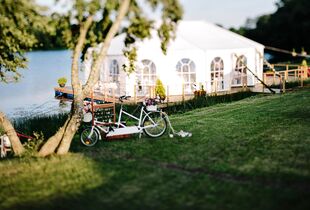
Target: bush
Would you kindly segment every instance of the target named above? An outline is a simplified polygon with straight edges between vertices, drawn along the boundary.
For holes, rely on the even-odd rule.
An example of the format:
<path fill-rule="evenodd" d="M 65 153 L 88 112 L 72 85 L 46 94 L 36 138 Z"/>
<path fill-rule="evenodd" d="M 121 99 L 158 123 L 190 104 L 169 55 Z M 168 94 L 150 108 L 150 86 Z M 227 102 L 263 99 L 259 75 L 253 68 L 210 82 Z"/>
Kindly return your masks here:
<path fill-rule="evenodd" d="M 252 91 L 247 91 L 245 92 L 241 92 L 230 94 L 214 96 L 202 96 L 194 97 L 193 99 L 182 102 L 176 103 L 165 108 L 164 107 L 164 111 L 168 113 L 168 114 L 181 113 L 188 111 L 195 110 L 193 109 L 199 108 L 206 107 L 222 103 L 229 103 L 235 101 L 241 100 L 252 96 L 258 95 L 260 93 L 250 92 Z"/>
<path fill-rule="evenodd" d="M 62 77 L 58 79 L 58 84 L 61 86 L 65 86 L 65 85 L 67 81 L 68 80 L 64 77 Z"/>
<path fill-rule="evenodd" d="M 204 89 L 203 85 L 202 85 L 200 90 L 198 90 L 194 91 L 194 94 L 195 98 L 198 97 L 206 97 L 206 91 Z"/>
<path fill-rule="evenodd" d="M 40 133 L 38 133 L 34 132 L 33 134 L 34 138 L 32 139 L 26 139 L 28 140 L 24 142 L 23 145 L 29 155 L 33 155 L 43 146 L 44 140 L 44 136 L 42 132 Z"/>
<path fill-rule="evenodd" d="M 160 99 L 164 101 L 166 98 L 166 91 L 161 80 L 159 79 L 157 79 L 156 82 L 155 93 L 157 97 L 157 94 L 160 98 Z"/>

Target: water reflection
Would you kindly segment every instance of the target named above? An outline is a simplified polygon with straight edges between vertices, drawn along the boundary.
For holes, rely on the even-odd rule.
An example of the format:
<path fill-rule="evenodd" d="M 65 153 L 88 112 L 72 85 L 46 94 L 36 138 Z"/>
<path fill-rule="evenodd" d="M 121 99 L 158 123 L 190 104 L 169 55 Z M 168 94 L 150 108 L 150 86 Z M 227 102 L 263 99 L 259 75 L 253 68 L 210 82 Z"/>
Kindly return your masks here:
<path fill-rule="evenodd" d="M 59 77 L 66 77 L 68 80 L 68 85 L 70 82 L 71 51 L 66 50 L 60 51 L 40 51 L 27 53 L 27 57 L 29 60 L 28 69 L 23 69 L 19 71 L 23 75 L 19 82 L 6 84 L 0 82 L 0 110 L 4 112 L 11 117 L 21 117 L 30 115 L 47 114 L 55 112 L 60 112 L 68 110 L 69 107 L 59 106 L 59 100 L 54 99 L 54 87 L 58 86 L 57 81 Z"/>

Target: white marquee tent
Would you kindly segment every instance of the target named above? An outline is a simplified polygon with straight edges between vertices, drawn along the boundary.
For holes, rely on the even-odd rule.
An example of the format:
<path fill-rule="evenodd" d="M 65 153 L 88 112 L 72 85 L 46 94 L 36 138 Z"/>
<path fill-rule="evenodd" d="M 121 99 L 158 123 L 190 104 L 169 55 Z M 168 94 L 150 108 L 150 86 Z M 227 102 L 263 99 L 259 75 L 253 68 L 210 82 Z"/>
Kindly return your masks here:
<path fill-rule="evenodd" d="M 128 62 L 123 54 L 125 34 L 121 34 L 113 39 L 106 58 L 102 66 L 100 76 L 100 84 L 109 84 L 113 83 L 116 88 L 116 93 L 120 95 L 135 95 L 134 90 L 139 95 L 143 95 L 147 93 L 150 87 L 155 85 L 156 79 L 160 79 L 169 91 L 169 95 L 180 95 L 183 91 L 187 94 L 193 94 L 195 83 L 197 88 L 203 86 L 208 93 L 215 91 L 229 91 L 245 85 L 248 87 L 254 87 L 258 82 L 252 74 L 247 70 L 246 66 L 260 78 L 262 78 L 263 72 L 263 62 L 264 46 L 258 43 L 213 24 L 201 21 L 181 21 L 178 26 L 175 40 L 170 43 L 168 48 L 167 55 L 163 54 L 160 48 L 160 41 L 155 31 L 152 34 L 152 38 L 137 44 L 138 48 L 137 54 L 138 58 L 137 67 L 134 73 L 127 75 L 122 69 L 122 65 Z M 85 79 L 89 74 L 89 68 L 92 61 L 89 57 L 85 62 Z"/>

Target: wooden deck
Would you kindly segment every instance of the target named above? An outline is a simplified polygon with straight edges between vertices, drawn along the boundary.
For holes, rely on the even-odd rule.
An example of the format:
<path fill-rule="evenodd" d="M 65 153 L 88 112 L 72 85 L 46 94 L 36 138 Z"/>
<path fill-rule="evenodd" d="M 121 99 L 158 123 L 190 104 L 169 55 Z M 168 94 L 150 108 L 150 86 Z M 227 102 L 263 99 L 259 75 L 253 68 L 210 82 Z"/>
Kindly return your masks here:
<path fill-rule="evenodd" d="M 67 86 L 65 87 L 56 87 L 54 88 L 55 92 L 55 97 L 60 99 L 73 100 L 74 96 L 74 91 L 73 93 L 72 87 Z M 116 100 L 116 98 L 114 97 L 105 95 L 101 93 L 95 91 L 93 94 L 86 96 L 86 99 L 89 100 L 93 99 L 94 101 L 98 101 L 114 103 Z"/>

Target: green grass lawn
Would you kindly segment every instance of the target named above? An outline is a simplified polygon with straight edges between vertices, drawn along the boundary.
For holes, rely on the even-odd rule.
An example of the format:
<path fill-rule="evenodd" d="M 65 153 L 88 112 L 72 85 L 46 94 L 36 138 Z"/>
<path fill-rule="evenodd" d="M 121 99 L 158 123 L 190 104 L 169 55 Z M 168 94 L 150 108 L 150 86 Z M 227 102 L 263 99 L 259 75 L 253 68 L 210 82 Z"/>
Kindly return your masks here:
<path fill-rule="evenodd" d="M 166 135 L 156 140 L 143 137 L 110 142 L 100 142 L 93 148 L 83 147 L 77 138 L 73 143 L 71 154 L 60 157 L 55 156 L 43 159 L 32 158 L 0 160 L 0 209 L 121 209 L 165 209 L 169 210 L 180 209 L 234 209 L 238 210 L 261 209 L 310 209 L 310 88 L 282 95 L 256 96 L 237 102 L 198 109 L 184 114 L 171 116 L 171 122 L 177 130 L 182 129 L 194 133 L 191 138 L 170 138 Z"/>

